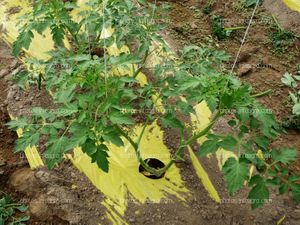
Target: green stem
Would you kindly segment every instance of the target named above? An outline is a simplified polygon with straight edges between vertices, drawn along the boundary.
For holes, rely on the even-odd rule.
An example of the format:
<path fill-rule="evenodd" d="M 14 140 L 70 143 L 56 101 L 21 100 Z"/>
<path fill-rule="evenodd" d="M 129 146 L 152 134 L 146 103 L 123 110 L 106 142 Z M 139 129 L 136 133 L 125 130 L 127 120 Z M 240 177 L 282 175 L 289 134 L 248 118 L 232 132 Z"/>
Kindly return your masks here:
<path fill-rule="evenodd" d="M 272 19 L 273 19 L 276 25 L 280 31 L 283 31 L 283 29 L 281 25 L 279 23 L 277 19 L 274 15 L 272 15 Z"/>
<path fill-rule="evenodd" d="M 149 55 L 149 51 L 148 49 L 145 53 L 144 59 L 143 59 L 141 67 L 138 68 L 133 75 L 133 78 L 136 78 L 140 72 L 141 72 L 145 65 L 145 63 Z"/>
<path fill-rule="evenodd" d="M 163 174 L 175 163 L 176 159 L 180 158 L 186 147 L 193 143 L 198 139 L 203 136 L 207 134 L 216 122 L 218 118 L 222 116 L 222 112 L 221 114 L 219 110 L 217 113 L 208 125 L 201 131 L 193 135 L 190 139 L 185 142 L 183 142 L 177 150 L 172 158 L 166 166 L 160 169 L 156 169 L 148 165 L 142 158 L 141 153 L 140 153 L 138 144 L 132 140 L 132 138 L 123 130 L 118 126 L 116 126 L 121 135 L 127 139 L 133 147 L 136 153 L 139 162 L 144 169 L 148 172 L 158 177 L 159 177 Z"/>
<path fill-rule="evenodd" d="M 232 31 L 237 30 L 246 29 L 246 27 L 242 26 L 240 27 L 232 27 L 224 28 L 224 30 L 228 31 Z"/>
<path fill-rule="evenodd" d="M 261 97 L 267 95 L 272 92 L 272 89 L 269 89 L 263 92 L 258 93 L 253 95 L 250 96 L 254 98 Z"/>

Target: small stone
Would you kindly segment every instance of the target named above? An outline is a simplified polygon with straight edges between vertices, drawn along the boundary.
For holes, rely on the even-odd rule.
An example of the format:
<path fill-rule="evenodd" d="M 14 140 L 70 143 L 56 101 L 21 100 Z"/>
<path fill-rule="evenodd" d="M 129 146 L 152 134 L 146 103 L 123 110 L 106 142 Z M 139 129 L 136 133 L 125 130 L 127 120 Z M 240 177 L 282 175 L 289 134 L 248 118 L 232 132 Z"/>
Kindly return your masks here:
<path fill-rule="evenodd" d="M 293 214 L 292 212 L 290 216 L 294 219 L 299 220 L 300 218 L 300 209 L 297 209 L 293 211 Z"/>
<path fill-rule="evenodd" d="M 9 180 L 9 184 L 13 187 L 18 191 L 22 193 L 30 194 L 30 195 L 35 193 L 37 189 L 36 188 L 38 185 L 37 179 L 35 177 L 35 172 L 28 168 L 23 168 L 25 169 L 16 170 L 12 175 Z"/>
<path fill-rule="evenodd" d="M 134 223 L 136 220 L 134 218 L 130 218 L 129 221 L 129 222 Z"/>
<path fill-rule="evenodd" d="M 244 76 L 248 74 L 248 73 L 252 71 L 252 67 L 251 64 L 244 64 L 238 68 L 237 74 L 240 76 Z"/>
<path fill-rule="evenodd" d="M 0 79 L 7 75 L 10 71 L 8 71 L 10 70 L 6 68 L 1 70 L 0 71 Z"/>

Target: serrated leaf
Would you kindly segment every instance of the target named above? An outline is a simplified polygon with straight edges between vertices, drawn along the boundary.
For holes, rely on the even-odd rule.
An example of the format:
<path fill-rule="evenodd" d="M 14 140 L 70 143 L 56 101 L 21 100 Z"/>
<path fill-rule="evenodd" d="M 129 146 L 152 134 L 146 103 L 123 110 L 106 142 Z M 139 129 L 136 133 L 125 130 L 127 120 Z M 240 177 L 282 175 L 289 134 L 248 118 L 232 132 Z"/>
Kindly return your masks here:
<path fill-rule="evenodd" d="M 236 116 L 239 120 L 244 122 L 249 120 L 250 115 L 250 111 L 249 109 L 245 107 L 240 107 L 242 108 L 239 108 L 236 114 Z"/>
<path fill-rule="evenodd" d="M 109 116 L 109 118 L 113 124 L 121 124 L 130 125 L 134 124 L 134 121 L 129 117 L 124 114 L 123 114 L 120 112 L 116 111 L 112 113 Z"/>
<path fill-rule="evenodd" d="M 81 146 L 84 153 L 85 153 L 90 156 L 92 156 L 95 152 L 96 154 L 97 148 L 97 147 L 94 140 L 90 139 L 87 139 L 85 143 Z"/>
<path fill-rule="evenodd" d="M 63 27 L 59 26 L 58 26 L 55 24 L 54 23 L 51 27 L 51 32 L 53 40 L 58 46 L 62 46 L 63 44 L 63 40 L 65 35 L 65 31 Z"/>
<path fill-rule="evenodd" d="M 35 146 L 38 142 L 40 137 L 40 134 L 38 133 L 31 134 L 27 132 L 25 132 L 21 137 L 17 139 L 16 144 L 14 148 L 14 153 L 16 153 L 24 151 L 27 147 L 31 147 Z"/>
<path fill-rule="evenodd" d="M 227 185 L 228 190 L 231 196 L 232 195 L 234 194 L 243 187 L 245 181 L 247 181 L 249 176 L 249 170 L 248 165 L 244 161 L 238 160 L 232 157 L 225 162 L 222 171 L 224 174 L 225 181 Z"/>
<path fill-rule="evenodd" d="M 136 64 L 140 62 L 141 60 L 138 56 L 127 54 L 124 53 L 119 56 L 114 57 L 110 57 L 110 62 L 115 65 L 123 65 Z"/>
<path fill-rule="evenodd" d="M 218 141 L 216 140 L 207 140 L 200 146 L 199 155 L 200 156 L 202 157 L 207 155 L 211 153 L 215 153 L 219 148 Z"/>
<path fill-rule="evenodd" d="M 228 136 L 226 137 L 218 143 L 219 147 L 221 147 L 225 149 L 226 150 L 234 151 L 238 142 L 235 138 L 231 136 Z"/>
<path fill-rule="evenodd" d="M 166 117 L 161 118 L 161 122 L 164 127 L 177 128 L 183 129 L 183 125 L 180 120 L 175 117 L 172 115 L 169 114 L 165 116 Z"/>
<path fill-rule="evenodd" d="M 106 142 L 110 142 L 114 144 L 119 147 L 124 146 L 124 144 L 121 138 L 120 139 L 120 135 L 116 132 L 111 132 L 107 133 L 102 136 L 103 138 Z"/>
<path fill-rule="evenodd" d="M 286 165 L 291 163 L 295 161 L 297 158 L 297 150 L 294 149 L 285 148 L 278 150 L 274 149 L 271 153 L 272 158 L 274 162 L 280 162 Z"/>
<path fill-rule="evenodd" d="M 18 56 L 23 47 L 24 48 L 28 50 L 28 49 L 34 36 L 33 32 L 31 31 L 24 31 L 20 33 L 16 40 L 13 44 L 13 51 L 12 51 L 14 56 Z"/>
<path fill-rule="evenodd" d="M 97 151 L 91 156 L 92 160 L 92 163 L 96 162 L 99 168 L 103 170 L 104 172 L 108 173 L 109 169 L 109 164 L 108 157 L 109 157 L 107 153 L 108 149 L 105 145 L 101 144 L 102 145 L 97 146 Z"/>
<path fill-rule="evenodd" d="M 249 199 L 251 199 L 251 203 L 252 209 L 254 209 L 263 206 L 265 201 L 267 201 L 269 198 L 269 191 L 263 178 L 259 176 L 255 176 L 255 181 L 251 182 L 256 184 L 251 190 L 248 196 Z"/>
<path fill-rule="evenodd" d="M 269 141 L 268 138 L 267 138 L 263 136 L 259 136 L 255 138 L 255 142 L 258 146 L 259 147 L 263 149 L 263 150 L 267 150 L 269 145 Z"/>
<path fill-rule="evenodd" d="M 10 129 L 16 130 L 20 128 L 23 129 L 27 126 L 28 122 L 26 118 L 25 117 L 21 117 L 21 118 L 16 119 L 9 122 L 7 124 Z"/>
<path fill-rule="evenodd" d="M 52 142 L 47 148 L 44 154 L 44 156 L 46 160 L 47 165 L 49 169 L 53 169 L 56 164 L 62 161 L 63 157 L 63 153 L 65 152 L 65 146 L 67 146 L 69 141 L 68 138 L 64 137 L 59 137 L 61 138 L 57 138 L 57 140 L 53 141 Z"/>

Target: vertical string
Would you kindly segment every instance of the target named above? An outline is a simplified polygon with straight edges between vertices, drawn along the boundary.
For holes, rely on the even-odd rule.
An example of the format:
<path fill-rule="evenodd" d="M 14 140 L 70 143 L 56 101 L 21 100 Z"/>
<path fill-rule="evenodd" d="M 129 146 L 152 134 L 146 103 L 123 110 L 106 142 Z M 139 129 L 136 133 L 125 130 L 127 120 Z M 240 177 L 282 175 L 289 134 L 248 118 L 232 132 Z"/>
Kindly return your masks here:
<path fill-rule="evenodd" d="M 234 62 L 233 66 L 232 66 L 230 74 L 232 75 L 238 60 L 243 46 L 246 40 L 247 36 L 249 32 L 250 27 L 252 23 L 253 19 L 259 4 L 260 0 L 257 0 L 254 10 L 253 10 L 251 18 L 249 22 L 245 33 L 243 38 L 239 49 Z"/>

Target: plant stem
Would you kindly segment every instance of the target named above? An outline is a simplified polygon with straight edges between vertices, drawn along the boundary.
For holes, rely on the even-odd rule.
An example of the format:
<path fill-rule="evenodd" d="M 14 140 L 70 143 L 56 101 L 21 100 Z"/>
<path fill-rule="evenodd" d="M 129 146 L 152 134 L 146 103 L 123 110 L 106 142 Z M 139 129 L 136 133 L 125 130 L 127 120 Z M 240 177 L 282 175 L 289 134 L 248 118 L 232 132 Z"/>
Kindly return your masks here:
<path fill-rule="evenodd" d="M 119 131 L 121 135 L 127 139 L 133 147 L 136 153 L 139 162 L 144 169 L 148 172 L 158 177 L 159 177 L 167 171 L 175 162 L 177 158 L 181 158 L 181 156 L 186 147 L 193 143 L 198 139 L 203 136 L 207 134 L 216 122 L 218 118 L 222 116 L 222 114 L 219 110 L 214 117 L 208 125 L 201 131 L 193 135 L 190 139 L 185 142 L 184 141 L 176 151 L 174 155 L 171 159 L 166 165 L 166 166 L 160 169 L 156 169 L 148 165 L 142 158 L 141 154 L 139 150 L 139 145 L 135 142 L 133 140 L 123 129 L 118 126 L 117 125 L 117 130 Z M 140 140 L 137 141 L 140 142 Z M 145 130 L 145 125 L 144 128 Z"/>
<path fill-rule="evenodd" d="M 277 19 L 274 15 L 272 15 L 272 19 L 273 19 L 276 25 L 280 31 L 283 31 L 283 29 L 281 25 L 279 23 Z"/>
<path fill-rule="evenodd" d="M 237 30 L 246 29 L 246 27 L 242 26 L 240 27 L 232 27 L 224 28 L 224 30 L 228 31 L 232 31 Z"/>
<path fill-rule="evenodd" d="M 142 64 L 135 72 L 133 75 L 133 78 L 136 78 L 140 72 L 141 72 L 145 65 L 145 63 L 149 55 L 149 51 L 148 49 L 145 53 L 144 60 L 143 58 Z"/>
<path fill-rule="evenodd" d="M 254 98 L 261 97 L 267 95 L 272 92 L 272 89 L 269 89 L 263 92 L 258 93 L 253 95 L 250 96 Z"/>

